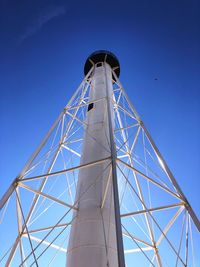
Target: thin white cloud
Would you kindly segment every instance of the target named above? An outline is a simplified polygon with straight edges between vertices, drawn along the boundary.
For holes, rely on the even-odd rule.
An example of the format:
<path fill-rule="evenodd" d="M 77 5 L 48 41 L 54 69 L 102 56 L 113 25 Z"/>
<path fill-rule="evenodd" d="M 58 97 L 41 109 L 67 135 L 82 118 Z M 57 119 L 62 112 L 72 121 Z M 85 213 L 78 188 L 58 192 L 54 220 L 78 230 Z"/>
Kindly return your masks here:
<path fill-rule="evenodd" d="M 43 10 L 41 10 L 40 14 L 34 20 L 26 29 L 24 33 L 20 36 L 19 40 L 19 44 L 21 44 L 24 40 L 33 35 L 42 28 L 43 25 L 47 23 L 54 18 L 59 16 L 65 14 L 66 11 L 64 6 L 53 6 L 46 8 Z"/>

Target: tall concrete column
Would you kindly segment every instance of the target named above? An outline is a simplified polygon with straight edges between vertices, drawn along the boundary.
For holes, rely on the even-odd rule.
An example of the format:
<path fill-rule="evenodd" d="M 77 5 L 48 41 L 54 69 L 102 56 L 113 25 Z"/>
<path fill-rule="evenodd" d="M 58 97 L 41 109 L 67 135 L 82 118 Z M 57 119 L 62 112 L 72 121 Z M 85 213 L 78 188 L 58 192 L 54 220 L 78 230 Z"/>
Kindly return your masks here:
<path fill-rule="evenodd" d="M 80 170 L 78 180 L 76 199 L 80 199 L 78 206 L 78 210 L 74 214 L 75 217 L 72 223 L 68 248 L 67 261 L 67 267 L 115 267 L 119 266 L 118 259 L 118 250 L 116 234 L 116 225 L 114 197 L 113 191 L 112 166 L 111 162 L 112 154 L 110 132 L 111 128 L 108 123 L 114 124 L 114 113 L 112 107 L 109 113 L 108 110 L 109 101 L 112 101 L 112 74 L 111 67 L 119 61 L 111 55 L 106 55 L 104 52 L 95 54 L 86 62 L 85 69 L 86 73 L 90 61 L 94 60 L 94 70 L 91 76 L 91 88 L 89 97 L 90 105 L 89 103 L 86 119 L 87 126 L 86 128 L 82 153 L 81 160 L 81 164 L 84 164 L 110 157 L 110 160 Z M 107 63 L 111 59 L 115 62 Z M 105 191 L 106 197 L 104 202 Z M 101 58 L 109 56 L 109 58 Z M 107 186 L 109 180 L 109 186 Z"/>

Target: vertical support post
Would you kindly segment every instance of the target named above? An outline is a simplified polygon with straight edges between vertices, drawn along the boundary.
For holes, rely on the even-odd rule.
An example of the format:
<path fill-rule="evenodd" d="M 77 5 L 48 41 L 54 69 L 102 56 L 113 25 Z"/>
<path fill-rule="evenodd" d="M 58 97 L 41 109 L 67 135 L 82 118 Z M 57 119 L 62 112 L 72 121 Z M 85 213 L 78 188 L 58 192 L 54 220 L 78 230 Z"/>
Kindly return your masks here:
<path fill-rule="evenodd" d="M 106 83 L 107 99 L 107 111 L 108 115 L 109 135 L 110 143 L 111 155 L 112 175 L 113 187 L 114 205 L 115 215 L 116 233 L 117 245 L 118 257 L 118 261 L 119 267 L 125 267 L 124 251 L 123 244 L 120 213 L 119 198 L 118 190 L 117 175 L 116 157 L 117 158 L 115 142 L 114 141 L 113 116 L 110 114 L 113 112 L 113 108 L 111 108 L 112 102 L 112 95 L 109 95 L 108 86 L 108 76 L 106 67 L 107 68 L 111 68 L 105 63 L 104 62 L 105 68 Z M 112 81 L 112 73 L 110 73 L 111 77 L 110 78 Z"/>
<path fill-rule="evenodd" d="M 122 235 L 119 201 L 117 178 L 116 151 L 114 136 L 114 114 L 113 101 L 112 64 L 104 61 L 109 59 L 116 60 L 112 55 L 107 56 L 105 53 L 96 54 L 93 66 L 94 70 L 91 76 L 91 87 L 89 97 L 89 103 L 86 118 L 86 126 L 81 161 L 82 164 L 88 163 L 95 160 L 100 160 L 103 158 L 110 158 L 110 167 L 105 163 L 89 167 L 79 171 L 78 181 L 76 195 L 76 201 L 78 201 L 78 210 L 73 213 L 75 218 L 72 224 L 67 254 L 67 267 L 125 267 L 124 253 Z M 111 172 L 111 179 L 109 178 Z"/>

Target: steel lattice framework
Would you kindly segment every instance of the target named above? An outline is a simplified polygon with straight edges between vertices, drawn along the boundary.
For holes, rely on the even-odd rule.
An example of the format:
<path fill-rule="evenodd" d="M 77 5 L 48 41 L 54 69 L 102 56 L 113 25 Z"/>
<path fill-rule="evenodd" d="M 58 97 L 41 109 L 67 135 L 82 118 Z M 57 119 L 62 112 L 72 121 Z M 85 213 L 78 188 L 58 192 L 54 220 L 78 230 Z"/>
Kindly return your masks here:
<path fill-rule="evenodd" d="M 121 223 L 125 261 L 127 267 L 138 266 L 198 266 L 198 253 L 196 245 L 199 240 L 200 223 L 151 137 L 140 117 L 131 103 L 113 69 L 113 86 L 112 103 L 114 111 L 114 121 L 113 138 L 116 151 L 116 155 L 81 165 L 82 146 L 87 125 L 86 115 L 91 104 L 95 107 L 96 101 L 100 102 L 104 99 L 99 99 L 90 103 L 89 98 L 93 70 L 97 66 L 93 66 L 57 119 L 39 146 L 18 176 L 13 182 L 0 201 L 0 235 L 1 239 L 0 252 L 0 266 L 65 266 L 68 243 L 71 225 L 75 217 L 73 215 L 78 208 L 78 204 L 81 200 L 82 196 L 76 199 L 76 189 L 79 171 L 103 163 L 108 174 L 106 178 L 106 186 L 102 196 L 101 209 L 104 205 L 113 172 L 113 161 L 116 167 Z M 88 189 L 98 182 L 101 176 L 98 172 Z M 107 145 L 104 150 L 110 150 L 110 144 Z M 96 142 L 95 136 L 90 137 Z"/>

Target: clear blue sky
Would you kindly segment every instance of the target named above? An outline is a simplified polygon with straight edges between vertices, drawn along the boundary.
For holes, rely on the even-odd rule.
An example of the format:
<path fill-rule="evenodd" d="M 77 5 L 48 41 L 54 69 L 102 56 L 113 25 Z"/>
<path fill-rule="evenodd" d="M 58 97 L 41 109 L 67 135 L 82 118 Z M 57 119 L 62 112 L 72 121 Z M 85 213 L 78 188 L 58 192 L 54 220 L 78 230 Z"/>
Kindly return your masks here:
<path fill-rule="evenodd" d="M 83 69 L 86 57 L 96 49 L 106 49 L 115 53 L 121 63 L 121 72 L 120 79 L 135 106 L 195 211 L 200 218 L 200 176 L 200 124 L 199 120 L 200 112 L 200 19 L 199 15 L 200 7 L 200 1 L 149 1 L 126 1 L 63 1 L 59 0 L 53 1 L 0 0 L 0 86 L 1 90 L 0 119 L 1 124 L 0 139 L 1 154 L 0 165 L 0 196 L 19 172 L 32 152 L 36 147 L 83 78 Z"/>

